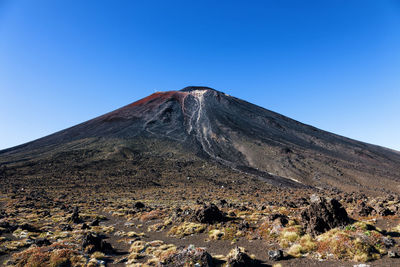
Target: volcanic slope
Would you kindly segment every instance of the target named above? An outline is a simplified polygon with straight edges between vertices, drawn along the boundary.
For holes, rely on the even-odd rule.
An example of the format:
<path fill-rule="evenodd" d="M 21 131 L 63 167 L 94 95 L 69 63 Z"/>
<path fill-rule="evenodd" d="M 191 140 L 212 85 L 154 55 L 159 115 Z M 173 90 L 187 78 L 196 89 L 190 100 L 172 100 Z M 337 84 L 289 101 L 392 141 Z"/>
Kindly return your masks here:
<path fill-rule="evenodd" d="M 99 117 L 32 142 L 8 149 L 0 151 L 0 176 L 4 182 L 17 184 L 30 179 L 36 183 L 41 180 L 48 181 L 52 179 L 58 183 L 63 180 L 99 184 L 115 177 L 126 177 L 123 182 L 141 185 L 161 185 L 174 180 L 184 180 L 190 177 L 205 179 L 212 177 L 217 181 L 221 177 L 239 177 L 243 179 L 258 178 L 272 184 L 296 187 L 308 186 L 322 188 L 338 188 L 348 191 L 358 191 L 384 193 L 389 191 L 400 192 L 400 153 L 389 149 L 353 140 L 312 127 L 252 104 L 207 87 L 188 87 L 178 91 L 158 92 L 138 101 Z"/>

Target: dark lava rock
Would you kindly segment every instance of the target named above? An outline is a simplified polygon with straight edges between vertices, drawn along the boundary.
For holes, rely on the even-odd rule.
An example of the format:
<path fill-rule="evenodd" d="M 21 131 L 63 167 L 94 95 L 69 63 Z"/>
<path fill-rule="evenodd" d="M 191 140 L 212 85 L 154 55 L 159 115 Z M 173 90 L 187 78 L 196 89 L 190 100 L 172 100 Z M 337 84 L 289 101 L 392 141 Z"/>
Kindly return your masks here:
<path fill-rule="evenodd" d="M 203 248 L 197 248 L 190 244 L 187 248 L 182 249 L 165 259 L 162 265 L 164 266 L 179 267 L 189 266 L 188 263 L 196 263 L 195 267 L 196 266 L 203 267 L 214 267 L 211 255 Z"/>
<path fill-rule="evenodd" d="M 268 250 L 268 255 L 270 260 L 277 261 L 282 260 L 284 258 L 283 255 L 283 251 L 281 250 L 270 250 L 269 252 Z"/>
<path fill-rule="evenodd" d="M 239 211 L 245 211 L 250 210 L 246 207 L 247 206 L 241 205 L 238 207 Z"/>
<path fill-rule="evenodd" d="M 89 229 L 91 228 L 85 223 L 84 222 L 81 228 L 82 230 Z"/>
<path fill-rule="evenodd" d="M 249 229 L 250 226 L 248 222 L 244 220 L 244 222 L 243 220 L 240 224 L 239 222 L 238 229 L 241 230 Z"/>
<path fill-rule="evenodd" d="M 285 201 L 287 200 L 283 201 L 283 203 L 282 203 L 284 207 L 293 208 L 297 208 L 298 206 L 292 201 Z"/>
<path fill-rule="evenodd" d="M 1 210 L 0 211 L 0 219 L 8 217 L 7 216 L 7 215 L 5 211 Z"/>
<path fill-rule="evenodd" d="M 304 206 L 309 205 L 309 203 L 307 199 L 303 197 L 298 199 L 297 200 L 297 204 L 300 206 Z"/>
<path fill-rule="evenodd" d="M 209 205 L 204 207 L 196 211 L 195 216 L 196 220 L 201 223 L 208 223 L 221 222 L 225 220 L 225 216 L 224 216 L 223 212 L 220 211 L 216 205 L 212 204 Z"/>
<path fill-rule="evenodd" d="M 355 209 L 355 213 L 360 216 L 368 216 L 373 214 L 374 212 L 375 214 L 375 210 L 374 208 L 370 206 L 365 204 L 365 202 L 361 202 Z"/>
<path fill-rule="evenodd" d="M 311 198 L 311 204 L 301 213 L 302 223 L 307 232 L 315 236 L 323 233 L 333 228 L 346 225 L 351 221 L 346 211 L 339 202 L 335 199 L 328 199 L 317 196 L 312 194 Z"/>
<path fill-rule="evenodd" d="M 145 208 L 145 204 L 141 202 L 137 202 L 134 204 L 134 208 L 138 210 L 144 209 Z"/>
<path fill-rule="evenodd" d="M 92 233 L 89 233 L 84 236 L 82 244 L 82 248 L 88 253 L 92 253 L 96 251 L 99 251 L 107 254 L 111 254 L 115 251 L 114 250 L 111 245 L 107 242 L 103 240 L 103 238 L 96 234 Z"/>
<path fill-rule="evenodd" d="M 1 221 L 0 224 L 0 234 L 3 233 L 11 233 L 17 229 L 18 227 L 19 226 L 13 225 L 12 226 L 9 222 L 5 221 Z"/>
<path fill-rule="evenodd" d="M 100 220 L 98 219 L 96 219 L 90 223 L 90 226 L 99 226 Z"/>
<path fill-rule="evenodd" d="M 379 215 L 383 216 L 387 216 L 394 215 L 395 213 L 395 212 L 385 207 L 378 206 L 378 207 L 375 208 L 375 209 Z"/>
<path fill-rule="evenodd" d="M 227 259 L 227 266 L 234 267 L 243 267 L 250 266 L 254 265 L 254 260 L 250 258 L 247 254 L 238 247 L 236 247 L 228 254 Z"/>
<path fill-rule="evenodd" d="M 52 244 L 51 243 L 48 239 L 44 238 L 38 238 L 40 239 L 36 239 L 34 240 L 34 244 L 40 247 L 44 246 L 48 246 Z"/>
<path fill-rule="evenodd" d="M 285 226 L 286 226 L 289 221 L 289 218 L 285 215 L 276 213 L 274 214 L 269 215 L 268 219 L 273 222 L 275 221 L 277 222 L 284 227 Z"/>
<path fill-rule="evenodd" d="M 228 212 L 228 216 L 232 217 L 236 217 L 236 213 L 235 212 L 231 210 L 231 211 Z"/>
<path fill-rule="evenodd" d="M 113 264 L 114 263 L 115 264 L 119 264 L 126 263 L 128 261 L 128 257 L 124 257 L 114 260 Z"/>
<path fill-rule="evenodd" d="M 175 217 L 176 218 L 181 216 L 183 211 L 182 209 L 178 207 L 178 209 L 177 207 L 174 211 L 173 209 L 173 217 Z"/>
<path fill-rule="evenodd" d="M 395 251 L 391 250 L 389 251 L 388 252 L 388 257 L 391 258 L 398 258 L 398 253 Z"/>
<path fill-rule="evenodd" d="M 354 202 L 354 198 L 350 196 L 346 196 L 344 199 L 345 202 L 348 203 L 353 203 Z"/>
<path fill-rule="evenodd" d="M 82 222 L 81 218 L 79 216 L 79 209 L 78 207 L 74 207 L 73 212 L 71 216 L 70 221 L 77 224 Z"/>
<path fill-rule="evenodd" d="M 37 232 L 42 232 L 42 231 L 31 225 L 27 223 L 23 223 L 25 224 L 19 225 L 18 229 L 19 228 L 23 230 L 25 230 L 29 232 L 34 232 L 39 233 Z"/>
<path fill-rule="evenodd" d="M 262 211 L 266 209 L 266 206 L 264 205 L 260 205 L 256 208 L 261 211 Z"/>
<path fill-rule="evenodd" d="M 172 220 L 175 221 L 182 221 L 185 219 L 182 217 L 186 217 L 186 215 L 182 209 L 181 208 L 177 208 L 172 211 Z"/>
<path fill-rule="evenodd" d="M 396 197 L 393 195 L 391 194 L 386 197 L 386 201 L 394 201 Z"/>
<path fill-rule="evenodd" d="M 393 205 L 389 207 L 386 205 L 386 201 L 385 200 L 383 201 L 379 201 L 374 207 L 378 215 L 382 216 L 386 216 L 393 215 L 396 213 L 396 206 L 393 206 Z"/>
<path fill-rule="evenodd" d="M 386 247 L 387 248 L 393 247 L 396 243 L 396 241 L 394 239 L 386 237 L 383 237 L 382 241 Z"/>
<path fill-rule="evenodd" d="M 223 206 L 227 205 L 227 201 L 223 199 L 222 198 L 219 202 L 220 207 L 221 206 Z"/>
<path fill-rule="evenodd" d="M 61 231 L 71 231 L 74 229 L 68 224 L 64 225 L 61 226 Z"/>

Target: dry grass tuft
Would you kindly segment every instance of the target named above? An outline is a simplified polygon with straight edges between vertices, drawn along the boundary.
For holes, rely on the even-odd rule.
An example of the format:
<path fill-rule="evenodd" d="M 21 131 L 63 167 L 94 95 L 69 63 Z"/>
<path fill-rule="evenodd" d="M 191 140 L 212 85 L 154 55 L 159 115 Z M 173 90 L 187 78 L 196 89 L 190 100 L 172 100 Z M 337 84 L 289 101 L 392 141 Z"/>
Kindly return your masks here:
<path fill-rule="evenodd" d="M 206 229 L 206 225 L 197 223 L 187 222 L 185 222 L 180 225 L 176 226 L 173 226 L 170 230 L 168 234 L 171 236 L 179 237 L 182 238 L 182 237 L 198 233 L 202 233 Z"/>

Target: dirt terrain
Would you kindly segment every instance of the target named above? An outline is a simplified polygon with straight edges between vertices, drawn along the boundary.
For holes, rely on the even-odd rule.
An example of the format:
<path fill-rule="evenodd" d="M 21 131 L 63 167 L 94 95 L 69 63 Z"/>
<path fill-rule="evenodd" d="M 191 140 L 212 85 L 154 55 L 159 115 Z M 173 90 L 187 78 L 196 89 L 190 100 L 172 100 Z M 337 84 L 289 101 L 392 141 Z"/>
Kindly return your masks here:
<path fill-rule="evenodd" d="M 7 266 L 125 266 L 181 266 L 171 259 L 188 247 L 210 255 L 210 261 L 199 258 L 186 258 L 187 262 L 198 263 L 202 266 L 224 266 L 230 259 L 232 251 L 238 246 L 249 258 L 241 266 L 352 266 L 366 261 L 370 266 L 398 266 L 400 234 L 400 201 L 397 196 L 379 197 L 369 197 L 354 193 L 319 191 L 303 189 L 276 188 L 258 180 L 252 180 L 239 190 L 225 189 L 218 185 L 190 182 L 163 187 L 153 187 L 137 189 L 95 190 L 82 187 L 58 188 L 47 190 L 39 188 L 32 191 L 24 189 L 2 193 L 1 219 L 0 260 Z M 339 199 L 351 219 L 348 223 L 314 235 L 305 224 L 313 224 L 312 220 L 305 222 L 302 214 L 312 206 L 315 194 Z M 282 255 L 275 259 L 268 254 L 279 250 Z M 361 202 L 372 208 L 370 212 L 364 213 Z M 85 243 L 90 235 L 99 240 Z"/>

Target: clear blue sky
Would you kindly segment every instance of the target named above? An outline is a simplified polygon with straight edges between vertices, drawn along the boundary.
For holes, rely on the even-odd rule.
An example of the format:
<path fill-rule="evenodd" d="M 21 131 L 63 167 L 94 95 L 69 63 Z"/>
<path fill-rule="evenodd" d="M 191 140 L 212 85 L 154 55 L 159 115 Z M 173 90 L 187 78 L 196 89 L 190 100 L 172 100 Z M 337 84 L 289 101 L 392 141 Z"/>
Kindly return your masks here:
<path fill-rule="evenodd" d="M 337 0 L 327 1 L 187 1 L 116 1 L 32 0 L 28 1 L 0 0 L 0 149 L 24 143 L 87 120 L 144 97 L 156 91 L 177 90 L 189 85 L 202 85 L 209 86 L 316 127 L 359 140 L 400 150 L 400 1 Z"/>

